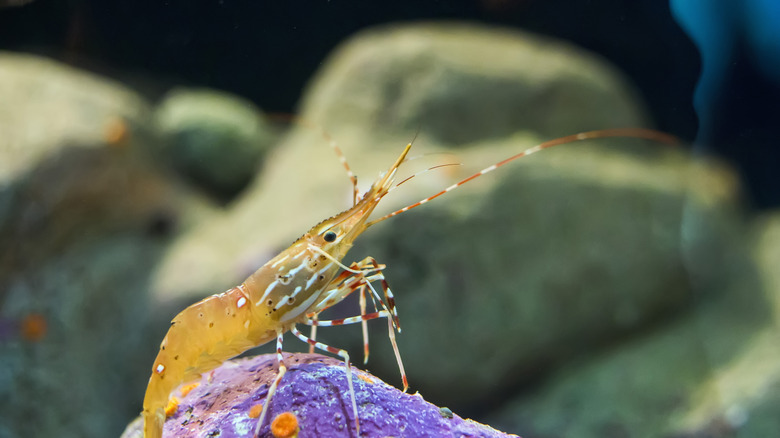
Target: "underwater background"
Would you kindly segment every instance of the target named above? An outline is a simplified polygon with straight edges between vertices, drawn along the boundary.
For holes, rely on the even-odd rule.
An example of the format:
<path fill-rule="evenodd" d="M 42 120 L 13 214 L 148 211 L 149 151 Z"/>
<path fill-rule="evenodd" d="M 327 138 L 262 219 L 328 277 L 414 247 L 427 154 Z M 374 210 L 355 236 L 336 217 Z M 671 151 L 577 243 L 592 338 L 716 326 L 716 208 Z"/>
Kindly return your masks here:
<path fill-rule="evenodd" d="M 638 140 L 603 140 L 560 146 L 504 167 L 426 205 L 370 229 L 344 261 L 372 256 L 386 265 L 404 329 L 397 337 L 412 390 L 460 415 L 524 437 L 780 437 L 780 138 L 776 127 L 780 118 L 780 8 L 771 0 L 486 0 L 389 2 L 216 0 L 202 1 L 0 0 L 0 436 L 118 437 L 139 411 L 154 356 L 174 314 L 197 300 L 236 285 L 311 226 L 350 206 L 350 184 L 328 144 L 332 138 L 343 150 L 363 190 L 414 137 L 413 155 L 423 154 L 406 175 L 449 161 L 463 165 L 417 176 L 388 197 L 384 212 L 407 205 L 543 140 L 595 129 L 651 127 L 680 138 L 676 147 Z M 398 387 L 400 381 L 383 322 L 372 324 L 371 360 L 365 366 L 358 360 L 362 337 L 357 326 L 319 330 L 324 342 L 350 350 L 356 365 Z M 332 317 L 354 316 L 358 304 L 350 299 Z M 306 346 L 289 336 L 285 351 L 306 351 Z M 249 353 L 272 352 L 270 344 Z"/>

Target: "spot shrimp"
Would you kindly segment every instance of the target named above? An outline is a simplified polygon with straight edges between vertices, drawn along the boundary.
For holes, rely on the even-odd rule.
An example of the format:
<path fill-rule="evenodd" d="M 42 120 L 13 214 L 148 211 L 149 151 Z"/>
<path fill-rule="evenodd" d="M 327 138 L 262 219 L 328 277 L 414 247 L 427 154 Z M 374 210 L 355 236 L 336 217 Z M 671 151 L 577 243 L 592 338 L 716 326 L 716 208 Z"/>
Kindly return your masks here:
<path fill-rule="evenodd" d="M 393 295 L 384 275 L 386 266 L 369 257 L 346 266 L 342 261 L 358 236 L 370 227 L 392 217 L 422 205 L 519 158 L 556 145 L 589 139 L 609 137 L 633 137 L 665 142 L 675 141 L 669 136 L 656 131 L 643 129 L 615 129 L 581 133 L 545 142 L 496 163 L 428 197 L 371 221 L 370 216 L 382 199 L 395 187 L 409 179 L 396 183 L 397 172 L 412 147 L 409 142 L 388 170 L 381 175 L 362 196 L 358 196 L 356 180 L 338 147 L 332 144 L 353 183 L 354 199 L 352 207 L 314 226 L 291 245 L 261 267 L 240 284 L 222 293 L 211 296 L 184 309 L 173 320 L 154 361 L 143 404 L 144 436 L 148 438 L 161 438 L 165 417 L 165 409 L 172 391 L 249 349 L 275 340 L 278 372 L 270 387 L 255 429 L 257 436 L 264 423 L 270 402 L 287 369 L 282 353 L 283 334 L 289 332 L 312 347 L 340 356 L 344 362 L 357 435 L 361 430 L 352 379 L 349 354 L 345 350 L 332 347 L 305 335 L 297 328 L 298 323 L 315 327 L 362 323 L 364 327 L 364 347 L 367 356 L 366 321 L 383 318 L 387 320 L 389 336 L 397 361 L 405 392 L 408 384 L 395 337 L 401 329 Z M 356 291 L 360 294 L 361 315 L 335 320 L 319 320 L 318 315 Z M 366 313 L 365 293 L 378 303 L 374 313 Z M 373 283 L 381 285 L 381 294 Z"/>

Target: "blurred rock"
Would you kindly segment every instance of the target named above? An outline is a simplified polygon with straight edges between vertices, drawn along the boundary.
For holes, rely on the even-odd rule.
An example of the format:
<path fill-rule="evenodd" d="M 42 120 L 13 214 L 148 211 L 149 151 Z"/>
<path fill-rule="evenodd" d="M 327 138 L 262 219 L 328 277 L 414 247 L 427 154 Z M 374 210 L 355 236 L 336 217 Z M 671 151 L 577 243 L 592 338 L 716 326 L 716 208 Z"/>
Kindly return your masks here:
<path fill-rule="evenodd" d="M 371 255 L 388 265 L 386 274 L 396 296 L 404 330 L 398 340 L 413 387 L 431 399 L 458 408 L 477 407 L 542 376 L 566 359 L 590 352 L 692 307 L 695 299 L 704 302 L 724 291 L 730 277 L 750 262 L 746 254 L 738 182 L 730 169 L 716 162 L 694 160 L 681 151 L 631 140 L 606 140 L 551 149 L 472 182 L 439 200 L 375 227 L 359 239 L 347 262 Z M 325 127 L 343 148 L 364 189 L 378 171 L 385 170 L 420 127 L 412 154 L 457 150 L 457 158 L 423 156 L 410 163 L 407 175 L 441 162 L 463 162 L 462 168 L 433 171 L 408 183 L 385 200 L 384 212 L 417 201 L 476 171 L 553 136 L 597 128 L 644 125 L 643 110 L 620 75 L 591 56 L 554 41 L 520 33 L 453 24 L 424 24 L 377 29 L 362 34 L 344 45 L 323 68 L 305 96 L 302 117 Z M 265 171 L 228 214 L 208 223 L 176 242 L 154 282 L 158 300 L 191 300 L 236 284 L 315 223 L 350 205 L 349 184 L 338 161 L 317 133 L 301 129 L 291 133 L 269 159 Z M 382 324 L 377 324 L 370 367 L 378 375 L 396 382 L 397 372 Z M 326 342 L 360 352 L 360 330 L 344 328 L 337 337 L 321 331 Z M 351 302 L 337 316 L 355 315 L 359 308 Z M 752 287 L 745 296 L 761 293 Z"/>
<path fill-rule="evenodd" d="M 304 97 L 301 117 L 328 131 L 337 140 L 366 187 L 379 170 L 384 170 L 400 151 L 403 145 L 414 137 L 424 152 L 450 153 L 458 146 L 458 157 L 472 169 L 551 137 L 595 129 L 645 125 L 642 109 L 629 85 L 611 68 L 567 44 L 529 34 L 461 24 L 424 24 L 381 28 L 359 34 L 337 50 L 313 81 Z M 344 171 L 318 131 L 300 128 L 291 133 L 269 159 L 262 175 L 257 179 L 223 220 L 207 224 L 186 241 L 179 242 L 159 279 L 161 296 L 172 297 L 224 288 L 226 280 L 239 281 L 256 267 L 315 223 L 350 205 L 351 197 Z M 454 179 L 440 172 L 414 182 L 422 191 L 405 190 L 387 204 L 399 205 Z M 485 152 L 490 140 L 511 138 L 512 146 Z M 207 247 L 207 260 L 195 260 Z"/>
<path fill-rule="evenodd" d="M 728 167 L 668 147 L 631 140 L 602 140 L 547 150 L 476 180 L 441 199 L 370 229 L 344 262 L 371 256 L 388 265 L 386 276 L 397 298 L 403 331 L 398 340 L 413 389 L 462 413 L 466 408 L 489 410 L 535 381 L 553 402 L 543 406 L 527 399 L 516 403 L 536 413 L 530 420 L 508 407 L 499 418 L 509 429 L 560 432 L 558 392 L 580 397 L 579 384 L 598 395 L 588 376 L 625 372 L 626 378 L 603 386 L 621 396 L 614 423 L 582 417 L 583 430 L 598 426 L 605 436 L 651 429 L 637 422 L 647 408 L 653 420 L 670 414 L 668 409 L 651 410 L 625 388 L 653 388 L 661 405 L 685 397 L 681 419 L 665 430 L 694 435 L 723 423 L 738 425 L 743 413 L 773 412 L 755 387 L 775 385 L 774 368 L 755 386 L 740 379 L 763 361 L 771 312 L 749 251 L 736 177 Z M 255 111 L 236 99 L 201 91 L 172 97 L 155 115 L 142 98 L 114 83 L 39 58 L 0 53 L 0 184 L 0 332 L 0 396 L 11 404 L 0 415 L 0 436 L 111 436 L 139 409 L 151 362 L 174 312 L 206 296 L 234 286 L 311 226 L 351 205 L 352 188 L 336 156 L 317 130 L 297 128 L 268 157 L 254 181 L 224 208 L 204 199 L 155 159 L 161 150 L 212 192 L 232 185 L 227 176 L 256 170 L 255 148 L 264 132 Z M 382 203 L 385 212 L 415 202 L 480 169 L 551 137 L 592 129 L 647 125 L 642 105 L 618 72 L 571 46 L 531 35 L 451 23 L 388 27 L 363 33 L 344 45 L 323 68 L 304 98 L 302 117 L 338 140 L 364 188 L 415 138 L 414 159 L 403 167 L 404 177 L 441 163 L 464 163 L 425 173 L 399 188 Z M 396 383 L 398 374 L 382 323 L 373 325 L 371 371 Z M 320 331 L 320 338 L 332 345 L 361 352 L 360 330 L 353 326 Z M 720 384 L 736 388 L 726 404 L 708 404 L 710 391 Z M 574 381 L 555 371 L 577 357 L 591 365 L 574 368 Z M 359 312 L 357 304 L 349 301 L 331 315 L 352 316 Z M 772 271 L 772 245 L 760 245 L 766 270 Z M 16 329 L 40 316 L 46 322 L 33 331 Z M 42 421 L 31 422 L 29 412 L 53 412 Z M 308 348 L 295 341 L 285 344 L 287 351 Z"/>
<path fill-rule="evenodd" d="M 164 139 L 165 155 L 175 168 L 191 178 L 193 182 L 228 200 L 244 187 L 257 172 L 263 156 L 278 137 L 271 124 L 265 121 L 263 115 L 252 103 L 227 93 L 203 89 L 176 89 L 167 94 L 156 110 L 156 123 Z"/>
<path fill-rule="evenodd" d="M 177 411 L 165 422 L 164 435 L 172 437 L 199 437 L 207 435 L 229 438 L 251 436 L 259 419 L 249 417 L 251 407 L 264 403 L 269 387 L 277 373 L 275 353 L 247 359 L 228 361 L 200 381 L 200 385 L 181 398 Z M 284 355 L 288 370 L 272 399 L 265 425 L 261 428 L 261 436 L 270 437 L 270 421 L 281 413 L 290 412 L 296 416 L 300 429 L 299 438 L 317 437 L 353 436 L 355 426 L 350 395 L 343 363 L 338 360 L 314 354 Z M 450 413 L 443 415 L 440 408 L 426 401 L 418 394 L 406 394 L 363 371 L 353 368 L 353 380 L 362 436 L 374 437 L 387 436 L 431 436 L 507 437 L 513 436 Z M 134 422 L 121 437 L 130 438 L 142 436 L 142 422 Z"/>
<path fill-rule="evenodd" d="M 680 152 L 647 150 L 645 158 L 626 156 L 617 145 L 610 151 L 573 146 L 534 157 L 504 174 L 497 186 L 427 206 L 367 235 L 356 247 L 354 258 L 368 252 L 389 266 L 387 276 L 395 294 L 404 330 L 399 340 L 413 386 L 432 399 L 458 408 L 477 405 L 512 387 L 521 387 L 544 377 L 553 366 L 580 355 L 588 355 L 602 347 L 725 293 L 724 286 L 750 262 L 738 239 L 742 225 L 736 210 L 733 188 L 719 194 L 717 186 L 728 187 L 732 177 L 726 169 L 693 162 Z M 396 373 L 390 352 L 380 348 L 372 358 L 372 371 L 385 378 Z M 685 212 L 698 219 L 696 236 L 688 242 L 683 234 Z M 705 247 L 710 252 L 696 251 L 695 265 L 684 256 L 689 247 Z M 760 298 L 759 287 L 739 291 L 745 300 Z M 359 333 L 353 333 L 349 346 L 360 347 Z M 480 362 L 478 374 L 470 365 Z M 374 336 L 385 336 L 377 329 Z"/>
<path fill-rule="evenodd" d="M 0 95 L 4 96 L 0 104 L 0 129 L 4 134 L 0 140 L 3 150 L 7 155 L 0 164 L 0 181 L 6 183 L 23 174 L 33 165 L 49 154 L 55 153 L 64 144 L 95 145 L 105 146 L 111 140 L 120 146 L 122 137 L 116 135 L 116 123 L 124 123 L 124 129 L 129 136 L 149 135 L 142 126 L 148 117 L 149 106 L 140 96 L 112 81 L 98 77 L 41 57 L 0 51 Z"/>
<path fill-rule="evenodd" d="M 149 335 L 148 281 L 170 238 L 211 213 L 213 208 L 156 165 L 147 150 L 157 137 L 148 125 L 149 107 L 140 96 L 118 84 L 43 58 L 4 53 L 0 54 L 0 170 L 0 319 L 8 330 L 0 335 L 0 396 L 4 401 L 0 416 L 0 436 L 104 437 L 118 434 L 129 415 L 138 413 L 141 390 L 131 396 L 118 389 L 130 385 L 141 389 L 148 377 L 137 370 L 147 369 L 153 357 L 137 353 L 160 339 Z M 26 321 L 27 330 L 15 330 Z"/>
<path fill-rule="evenodd" d="M 416 131 L 421 143 L 452 146 L 506 137 L 519 132 L 532 132 L 542 138 L 551 138 L 594 129 L 637 126 L 645 123 L 644 109 L 638 104 L 635 92 L 619 73 L 596 57 L 566 43 L 512 30 L 453 23 L 389 26 L 363 32 L 341 47 L 318 73 L 304 99 L 304 115 L 331 129 L 345 125 L 355 126 L 374 142 L 383 135 L 395 136 L 404 132 L 408 141 Z"/>
<path fill-rule="evenodd" d="M 27 262 L 34 262 L 36 250 L 47 253 L 73 243 L 73 239 L 129 226 L 154 228 L 158 222 L 192 223 L 192 208 L 199 214 L 208 206 L 187 193 L 155 165 L 146 148 L 156 141 L 155 134 L 148 126 L 149 107 L 140 96 L 115 83 L 39 57 L 6 53 L 0 56 L 0 95 L 4 96 L 0 106 L 0 129 L 5 134 L 0 141 L 0 233 L 0 248 L 27 252 Z M 15 247 L 13 242 L 24 242 L 23 248 Z"/>
<path fill-rule="evenodd" d="M 519 398 L 487 419 L 494 425 L 529 436 L 575 436 L 584 438 L 610 436 L 654 438 L 659 437 L 694 438 L 701 437 L 757 437 L 780 436 L 780 329 L 767 318 L 757 318 L 754 312 L 735 311 L 734 302 L 722 300 L 668 326 L 637 338 L 599 357 L 573 364 L 557 373 L 535 393 Z"/>
<path fill-rule="evenodd" d="M 767 298 L 773 309 L 774 316 L 778 326 L 780 327 L 780 212 L 775 211 L 771 213 L 767 213 L 762 217 L 757 220 L 756 231 L 754 239 L 755 244 L 754 255 L 762 272 L 762 279 L 764 283 L 764 287 L 767 294 Z"/>

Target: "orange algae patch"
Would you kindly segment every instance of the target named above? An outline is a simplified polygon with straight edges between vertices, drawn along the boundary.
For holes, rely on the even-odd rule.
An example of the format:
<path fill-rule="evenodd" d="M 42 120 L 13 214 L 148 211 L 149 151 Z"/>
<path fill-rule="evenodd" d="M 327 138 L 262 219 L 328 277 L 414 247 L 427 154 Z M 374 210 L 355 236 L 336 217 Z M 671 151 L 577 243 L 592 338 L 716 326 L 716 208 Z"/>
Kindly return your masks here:
<path fill-rule="evenodd" d="M 271 433 L 276 438 L 296 438 L 299 430 L 297 417 L 291 412 L 284 412 L 275 417 L 271 424 Z"/>
<path fill-rule="evenodd" d="M 263 406 L 262 404 L 256 404 L 251 407 L 246 415 L 250 418 L 258 418 L 262 412 Z"/>
<path fill-rule="evenodd" d="M 104 139 L 109 145 L 116 146 L 123 146 L 129 137 L 129 129 L 126 121 L 121 118 L 117 117 L 111 119 L 106 123 L 104 135 Z"/>
<path fill-rule="evenodd" d="M 367 383 L 372 384 L 376 383 L 375 382 L 373 378 L 368 375 L 360 373 L 356 373 L 356 376 L 360 379 Z"/>
<path fill-rule="evenodd" d="M 182 397 L 186 397 L 188 393 L 199 386 L 200 384 L 201 383 L 198 382 L 194 383 L 182 386 L 180 390 Z"/>
<path fill-rule="evenodd" d="M 169 400 L 167 405 L 165 409 L 165 416 L 168 417 L 174 414 L 178 408 L 179 404 L 179 400 L 175 397 L 171 397 Z"/>
<path fill-rule="evenodd" d="M 22 338 L 31 342 L 36 342 L 41 340 L 45 335 L 47 331 L 47 323 L 45 318 L 41 314 L 33 313 L 26 316 L 20 323 L 20 333 Z"/>

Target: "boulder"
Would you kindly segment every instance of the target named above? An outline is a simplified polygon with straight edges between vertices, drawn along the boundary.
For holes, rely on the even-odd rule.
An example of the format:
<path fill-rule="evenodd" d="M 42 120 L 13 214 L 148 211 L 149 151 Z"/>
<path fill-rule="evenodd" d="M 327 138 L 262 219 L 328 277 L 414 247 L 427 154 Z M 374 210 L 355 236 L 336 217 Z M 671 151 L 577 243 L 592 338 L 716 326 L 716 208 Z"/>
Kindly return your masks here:
<path fill-rule="evenodd" d="M 557 371 L 535 390 L 517 398 L 486 418 L 493 425 L 527 436 L 574 436 L 586 438 L 608 435 L 626 437 L 676 437 L 685 438 L 708 437 L 767 437 L 780 435 L 780 328 L 766 312 L 754 309 L 767 304 L 759 301 L 747 304 L 753 311 L 745 311 L 746 304 L 728 300 L 706 306 L 672 323 L 609 349 L 596 356 L 575 362 Z"/>
<path fill-rule="evenodd" d="M 0 56 L 0 192 L 0 370 L 0 397 L 5 401 L 0 416 L 0 436 L 48 436 L 101 437 L 118 434 L 130 414 L 137 412 L 139 394 L 130 396 L 117 389 L 129 385 L 140 389 L 148 377 L 137 371 L 148 368 L 153 357 L 136 353 L 160 341 L 156 334 L 150 337 L 149 279 L 171 238 L 214 210 L 212 206 L 158 166 L 151 153 L 157 137 L 150 125 L 150 105 L 138 94 L 113 81 L 43 58 L 2 52 Z M 47 413 L 33 422 L 29 413 Z"/>
<path fill-rule="evenodd" d="M 262 405 L 266 402 L 268 390 L 278 371 L 275 353 L 250 358 L 228 361 L 201 379 L 198 386 L 180 398 L 177 408 L 165 422 L 164 437 L 186 437 L 217 436 L 227 438 L 249 437 L 254 433 Z M 357 436 L 350 393 L 343 362 L 316 354 L 287 354 L 284 359 L 288 369 L 271 401 L 266 419 L 260 431 L 261 437 L 271 437 L 271 423 L 281 414 L 294 415 L 299 429 L 298 438 L 315 437 Z M 488 426 L 464 419 L 445 408 L 440 408 L 426 401 L 418 394 L 407 394 L 360 370 L 352 368 L 352 376 L 360 424 L 360 436 L 374 437 L 387 436 L 461 436 L 488 438 L 517 436 L 500 432 Z M 129 425 L 121 438 L 142 438 L 143 421 L 136 421 Z"/>
<path fill-rule="evenodd" d="M 193 183 L 203 188 L 210 193 L 229 200 L 244 188 L 258 171 L 264 156 L 277 139 L 277 133 L 258 108 L 250 102 L 228 93 L 205 89 L 190 89 L 178 88 L 169 92 L 155 109 L 155 123 L 162 137 L 163 154 L 173 167 L 189 177 Z"/>

